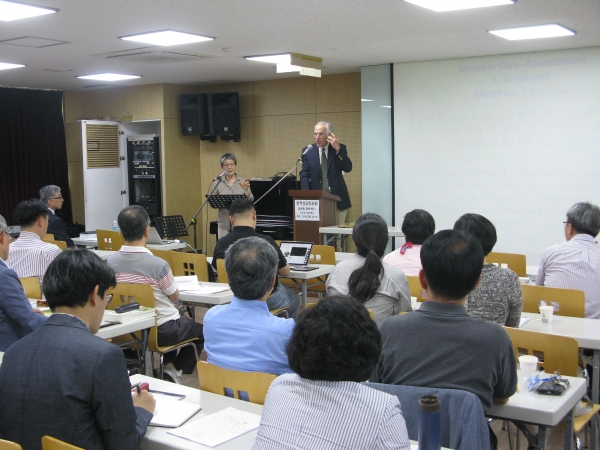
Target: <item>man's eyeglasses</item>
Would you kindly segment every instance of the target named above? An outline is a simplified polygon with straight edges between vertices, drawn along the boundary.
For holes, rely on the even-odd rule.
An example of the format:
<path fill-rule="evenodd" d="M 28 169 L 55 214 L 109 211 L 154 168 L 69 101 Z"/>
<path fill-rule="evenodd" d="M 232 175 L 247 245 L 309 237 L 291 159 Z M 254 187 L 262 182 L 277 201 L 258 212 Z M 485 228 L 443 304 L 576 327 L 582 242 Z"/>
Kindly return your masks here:
<path fill-rule="evenodd" d="M 61 196 L 63 195 L 56 197 L 51 197 L 50 199 L 52 200 L 65 199 Z"/>
<path fill-rule="evenodd" d="M 113 298 L 113 294 L 109 294 L 107 297 L 106 301 L 106 305 L 107 307 L 109 303 L 110 304 Z"/>

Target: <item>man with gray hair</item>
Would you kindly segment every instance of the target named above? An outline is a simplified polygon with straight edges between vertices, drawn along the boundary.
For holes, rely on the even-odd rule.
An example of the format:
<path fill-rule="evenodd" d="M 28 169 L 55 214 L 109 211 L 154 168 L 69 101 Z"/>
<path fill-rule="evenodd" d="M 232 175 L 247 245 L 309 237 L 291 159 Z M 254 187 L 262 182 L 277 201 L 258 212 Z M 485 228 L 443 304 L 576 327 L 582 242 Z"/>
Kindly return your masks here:
<path fill-rule="evenodd" d="M 28 334 L 38 329 L 46 322 L 46 318 L 41 311 L 33 309 L 26 296 L 17 275 L 6 263 L 9 252 L 9 245 L 13 238 L 9 235 L 7 224 L 4 218 L 0 215 L 0 352 L 5 352 L 12 344 Z"/>
<path fill-rule="evenodd" d="M 291 372 L 285 348 L 294 328 L 295 320 L 280 318 L 272 315 L 269 311 L 266 301 L 273 290 L 275 284 L 278 261 L 278 257 L 274 248 L 259 237 L 249 237 L 238 240 L 229 247 L 225 254 L 225 267 L 228 275 L 229 285 L 234 295 L 230 304 L 212 307 L 204 316 L 204 327 L 205 347 L 209 363 L 231 370 L 272 373 L 278 375 Z"/>
<path fill-rule="evenodd" d="M 39 193 L 41 201 L 45 203 L 48 208 L 50 213 L 48 218 L 49 222 L 47 233 L 54 235 L 54 239 L 58 241 L 65 241 L 68 247 L 76 247 L 69 236 L 65 224 L 61 218 L 55 215 L 55 211 L 62 208 L 64 200 L 62 196 L 60 187 L 53 185 L 49 185 L 40 189 Z"/>
<path fill-rule="evenodd" d="M 348 156 L 346 145 L 339 143 L 338 139 L 333 132 L 333 127 L 330 123 L 322 121 L 316 124 L 314 130 L 315 143 L 302 148 L 302 156 L 303 162 L 300 177 L 302 190 L 321 190 L 326 191 L 341 198 L 337 205 L 338 211 L 338 224 L 344 223 L 346 219 L 346 212 L 351 206 L 348 190 L 342 173 L 350 173 L 352 169 L 352 162 Z"/>
<path fill-rule="evenodd" d="M 568 211 L 564 226 L 564 232 L 567 242 L 550 247 L 543 253 L 536 281 L 536 285 L 581 290 L 585 292 L 585 318 L 600 318 L 600 249 L 595 240 L 600 231 L 600 208 L 588 202 L 575 203 Z"/>

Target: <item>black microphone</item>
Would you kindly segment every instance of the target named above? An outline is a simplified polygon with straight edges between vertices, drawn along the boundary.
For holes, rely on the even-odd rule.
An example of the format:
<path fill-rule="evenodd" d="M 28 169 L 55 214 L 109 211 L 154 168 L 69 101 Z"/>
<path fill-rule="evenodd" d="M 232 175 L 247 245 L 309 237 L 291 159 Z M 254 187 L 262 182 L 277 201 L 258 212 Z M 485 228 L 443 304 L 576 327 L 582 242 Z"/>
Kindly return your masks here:
<path fill-rule="evenodd" d="M 212 181 L 215 181 L 220 179 L 227 173 L 225 169 L 221 174 L 214 178 Z"/>
<path fill-rule="evenodd" d="M 304 160 L 305 155 L 312 149 L 313 145 L 311 144 L 309 144 L 305 150 L 299 158 L 299 160 Z"/>

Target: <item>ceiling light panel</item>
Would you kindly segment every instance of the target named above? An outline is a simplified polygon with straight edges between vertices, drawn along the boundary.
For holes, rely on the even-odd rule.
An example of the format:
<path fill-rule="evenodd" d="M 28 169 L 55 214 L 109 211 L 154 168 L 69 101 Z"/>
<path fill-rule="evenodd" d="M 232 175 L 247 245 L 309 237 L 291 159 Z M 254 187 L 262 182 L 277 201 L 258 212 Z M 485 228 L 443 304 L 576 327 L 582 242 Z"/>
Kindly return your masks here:
<path fill-rule="evenodd" d="M 575 35 L 575 32 L 558 24 L 547 24 L 543 25 L 529 26 L 495 30 L 491 30 L 488 32 L 508 40 L 519 40 L 534 39 L 555 37 L 570 36 Z"/>
<path fill-rule="evenodd" d="M 0 62 L 0 70 L 5 70 L 17 68 L 25 67 L 25 65 L 17 64 L 6 63 Z"/>
<path fill-rule="evenodd" d="M 162 30 L 164 31 L 159 31 L 129 36 L 121 37 L 122 40 L 138 42 L 160 46 L 170 46 L 201 42 L 213 40 L 215 38 L 194 34 L 186 33 L 170 30 Z"/>
<path fill-rule="evenodd" d="M 83 76 L 79 76 L 76 78 L 81 79 L 97 80 L 106 81 L 119 81 L 133 79 L 141 78 L 141 76 L 133 75 L 120 74 L 108 73 L 101 73 L 103 74 L 98 74 Z"/>
<path fill-rule="evenodd" d="M 269 63 L 274 64 L 291 64 L 291 53 L 286 53 L 284 54 L 265 55 L 259 56 L 251 56 L 245 57 L 245 59 L 253 61 Z"/>
<path fill-rule="evenodd" d="M 0 21 L 10 21 L 43 15 L 56 13 L 59 10 L 48 8 L 35 6 L 33 5 L 12 2 L 0 0 Z"/>
<path fill-rule="evenodd" d="M 478 8 L 513 4 L 515 0 L 404 0 L 407 2 L 438 12 L 442 12 Z"/>

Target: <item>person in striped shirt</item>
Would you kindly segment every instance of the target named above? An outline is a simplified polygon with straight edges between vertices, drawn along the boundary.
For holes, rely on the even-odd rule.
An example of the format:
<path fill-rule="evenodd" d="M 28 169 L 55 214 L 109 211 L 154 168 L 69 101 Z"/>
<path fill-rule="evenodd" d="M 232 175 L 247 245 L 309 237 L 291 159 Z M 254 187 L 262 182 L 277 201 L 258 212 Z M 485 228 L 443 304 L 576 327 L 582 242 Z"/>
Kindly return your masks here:
<path fill-rule="evenodd" d="M 38 198 L 19 202 L 15 210 L 15 219 L 21 227 L 19 238 L 10 244 L 10 250 L 7 263 L 17 274 L 19 278 L 23 278 L 35 276 L 43 283 L 43 277 L 50 263 L 61 253 L 61 249 L 55 245 L 41 241 L 46 234 L 49 222 L 48 218 L 49 212 L 45 204 Z"/>
<path fill-rule="evenodd" d="M 564 224 L 564 232 L 567 242 L 551 246 L 543 253 L 536 281 L 536 285 L 572 289 L 583 290 L 585 294 L 585 318 L 600 318 L 600 249 L 595 239 L 600 231 L 600 208 L 588 202 L 581 202 L 575 204 L 568 210 Z"/>

